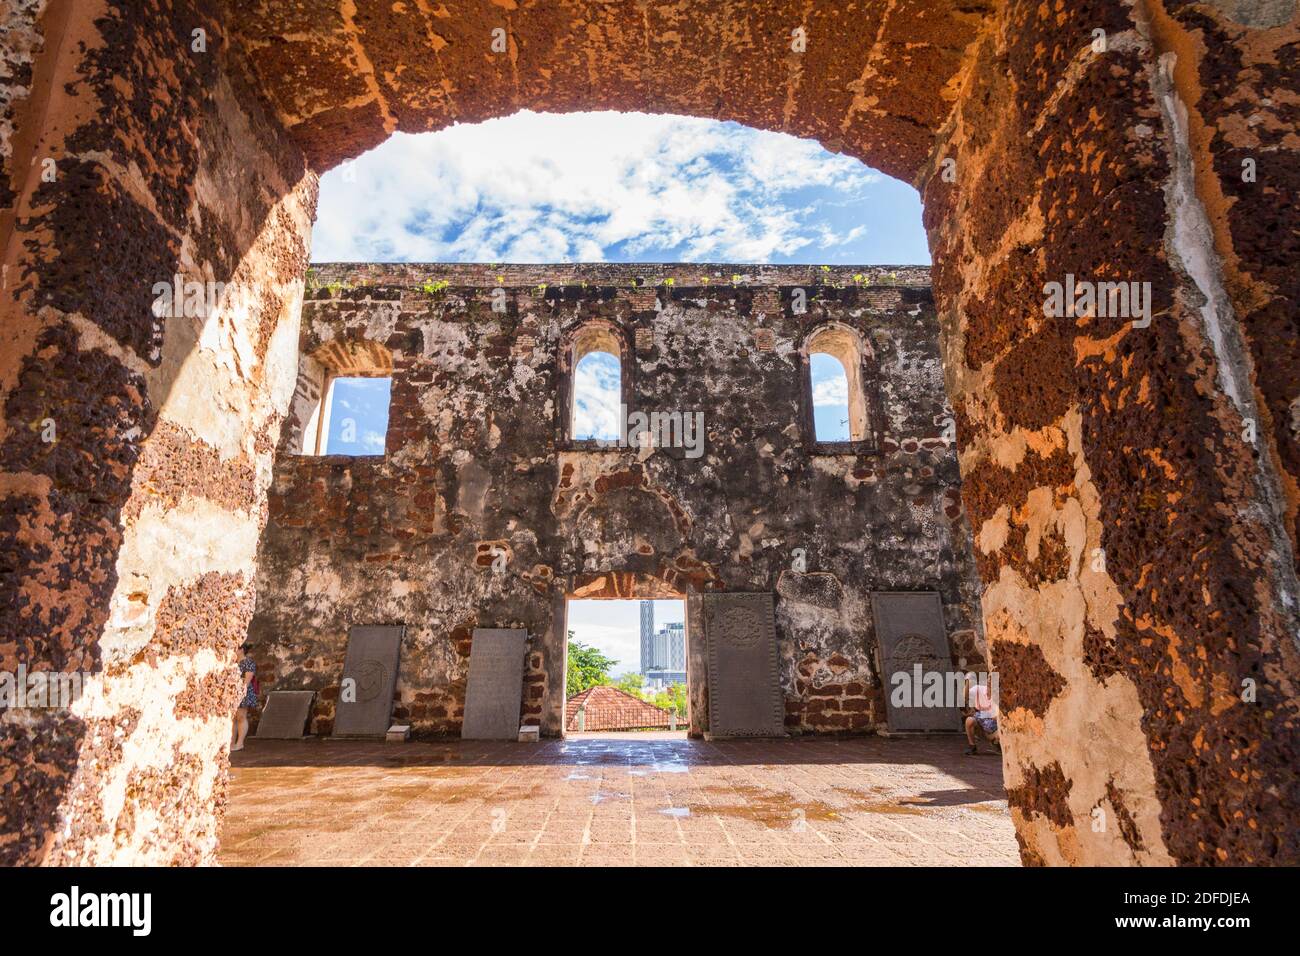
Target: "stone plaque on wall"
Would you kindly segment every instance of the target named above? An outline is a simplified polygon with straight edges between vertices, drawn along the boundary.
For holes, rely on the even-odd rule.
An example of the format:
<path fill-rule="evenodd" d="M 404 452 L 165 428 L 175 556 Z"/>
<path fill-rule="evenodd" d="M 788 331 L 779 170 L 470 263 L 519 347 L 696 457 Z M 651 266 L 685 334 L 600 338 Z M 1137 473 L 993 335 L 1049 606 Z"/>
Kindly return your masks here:
<path fill-rule="evenodd" d="M 296 691 L 271 691 L 260 717 L 255 735 L 257 738 L 280 739 L 302 739 L 315 693 L 309 689 Z"/>
<path fill-rule="evenodd" d="M 749 736 L 784 736 L 784 705 L 779 676 L 779 665 L 774 616 L 774 596 L 770 593 L 724 593 L 701 595 L 703 632 L 707 647 L 709 720 L 708 732 L 711 737 Z"/>
<path fill-rule="evenodd" d="M 941 596 L 936 592 L 872 592 L 873 615 L 882 665 L 888 724 L 890 731 L 958 731 L 962 723 L 960 712 L 953 706 L 936 706 L 924 696 L 926 675 L 935 672 L 941 673 L 945 695 L 949 672 L 954 671 L 944 623 Z M 896 703 L 894 674 L 906 674 L 907 694 L 898 694 L 905 704 Z"/>
<path fill-rule="evenodd" d="M 528 632 L 523 629 L 474 629 L 472 640 L 462 730 L 462 739 L 516 740 L 519 734 L 523 676 Z"/>
<path fill-rule="evenodd" d="M 350 631 L 340 692 L 336 706 L 333 737 L 384 737 L 390 725 L 404 626 L 354 626 Z"/>

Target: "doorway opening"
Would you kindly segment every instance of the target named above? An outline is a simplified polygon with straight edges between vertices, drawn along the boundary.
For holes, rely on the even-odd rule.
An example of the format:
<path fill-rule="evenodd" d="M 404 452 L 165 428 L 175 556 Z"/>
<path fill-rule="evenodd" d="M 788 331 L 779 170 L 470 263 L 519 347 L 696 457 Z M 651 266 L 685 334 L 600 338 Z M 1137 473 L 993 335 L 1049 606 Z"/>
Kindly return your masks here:
<path fill-rule="evenodd" d="M 640 735 L 647 739 L 686 738 L 689 721 L 689 679 L 685 602 L 681 599 L 635 600 L 570 598 L 566 600 L 566 696 L 564 736 Z"/>

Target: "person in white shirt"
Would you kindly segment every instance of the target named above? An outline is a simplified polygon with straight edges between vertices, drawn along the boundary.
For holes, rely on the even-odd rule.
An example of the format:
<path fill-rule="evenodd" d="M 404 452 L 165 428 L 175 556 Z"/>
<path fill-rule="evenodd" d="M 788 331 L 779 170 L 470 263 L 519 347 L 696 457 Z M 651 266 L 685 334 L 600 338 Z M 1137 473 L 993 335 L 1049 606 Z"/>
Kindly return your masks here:
<path fill-rule="evenodd" d="M 965 730 L 969 746 L 964 755 L 973 756 L 979 753 L 975 735 L 977 731 L 983 734 L 1000 753 L 1000 745 L 998 741 L 997 705 L 986 684 L 975 684 L 972 688 L 970 678 L 966 680 L 968 707 L 974 712 L 965 717 Z"/>

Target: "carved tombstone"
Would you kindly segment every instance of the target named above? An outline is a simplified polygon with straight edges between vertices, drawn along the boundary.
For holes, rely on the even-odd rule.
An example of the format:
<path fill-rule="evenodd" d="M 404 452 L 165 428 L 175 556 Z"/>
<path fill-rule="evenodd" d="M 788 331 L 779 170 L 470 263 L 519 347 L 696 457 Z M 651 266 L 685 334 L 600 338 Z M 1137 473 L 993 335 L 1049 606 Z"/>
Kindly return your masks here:
<path fill-rule="evenodd" d="M 784 736 L 784 705 L 779 676 L 779 665 L 774 616 L 774 596 L 770 593 L 723 593 L 701 595 L 704 638 L 707 646 L 709 737 L 754 736 Z"/>
<path fill-rule="evenodd" d="M 278 739 L 302 739 L 315 693 L 309 689 L 296 691 L 271 691 L 260 717 L 255 736 L 259 738 Z"/>
<path fill-rule="evenodd" d="M 350 630 L 340 694 L 336 705 L 333 737 L 385 737 L 390 723 L 404 626 L 355 626 Z"/>
<path fill-rule="evenodd" d="M 517 740 L 519 736 L 523 673 L 528 633 L 525 629 L 475 629 L 473 633 L 462 730 L 462 739 Z"/>
<path fill-rule="evenodd" d="M 961 728 L 961 717 L 948 690 L 953 670 L 943 617 L 941 596 L 935 592 L 872 592 L 873 615 L 882 664 L 888 724 L 890 731 L 955 731 Z M 895 693 L 898 681 L 906 679 L 906 692 Z M 934 700 L 937 685 L 939 701 Z"/>

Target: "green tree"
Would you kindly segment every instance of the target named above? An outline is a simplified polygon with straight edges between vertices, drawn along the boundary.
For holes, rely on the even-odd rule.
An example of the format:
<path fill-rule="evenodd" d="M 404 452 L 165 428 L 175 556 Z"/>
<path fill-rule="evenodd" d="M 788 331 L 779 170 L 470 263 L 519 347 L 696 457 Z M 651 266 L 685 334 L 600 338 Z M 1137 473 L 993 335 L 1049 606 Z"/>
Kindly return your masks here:
<path fill-rule="evenodd" d="M 596 648 L 584 644 L 573 639 L 574 631 L 569 631 L 566 683 L 566 695 L 571 697 L 593 686 L 603 685 L 611 683 L 609 671 L 617 662 L 606 656 Z"/>
<path fill-rule="evenodd" d="M 657 693 L 649 701 L 656 706 L 669 711 L 675 711 L 680 718 L 685 718 L 687 711 L 687 693 L 685 684 L 673 683 L 664 690 Z"/>
<path fill-rule="evenodd" d="M 614 685 L 619 689 L 635 696 L 645 699 L 644 686 L 644 675 L 636 672 L 627 672 L 617 678 Z"/>

